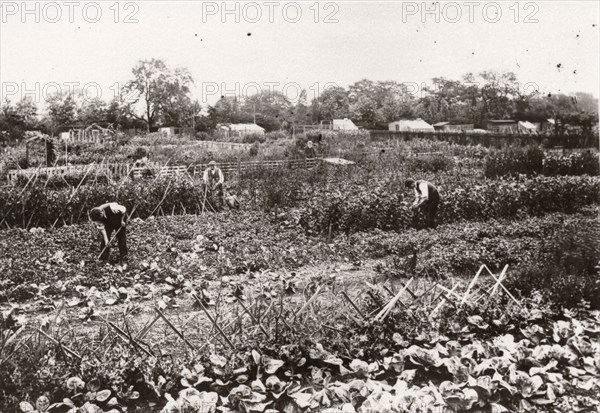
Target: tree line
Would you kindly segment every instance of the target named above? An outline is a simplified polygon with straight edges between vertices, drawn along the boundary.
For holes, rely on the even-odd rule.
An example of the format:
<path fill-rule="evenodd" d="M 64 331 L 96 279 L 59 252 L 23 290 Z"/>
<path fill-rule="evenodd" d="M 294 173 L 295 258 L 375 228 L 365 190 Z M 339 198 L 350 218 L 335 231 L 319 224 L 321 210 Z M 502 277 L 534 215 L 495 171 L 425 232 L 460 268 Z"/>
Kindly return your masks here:
<path fill-rule="evenodd" d="M 346 87 L 330 87 L 308 102 L 306 89 L 294 103 L 281 92 L 267 90 L 250 96 L 222 96 L 214 105 L 210 105 L 201 113 L 202 106 L 192 95 L 194 80 L 189 70 L 181 67 L 172 68 L 160 59 L 139 60 L 132 70 L 132 77 L 109 103 L 99 98 L 86 100 L 78 93 L 56 93 L 45 100 L 46 111 L 42 115 L 34 101 L 26 97 L 15 103 L 5 100 L 0 106 L 0 139 L 4 141 L 21 138 L 25 130 L 40 130 L 51 135 L 74 125 L 110 124 L 119 129 L 145 129 L 153 132 L 158 126 L 193 127 L 197 132 L 213 130 L 218 124 L 255 122 L 269 131 L 288 130 L 298 125 L 315 124 L 333 119 L 348 118 L 366 129 L 387 129 L 387 123 L 402 119 L 419 117 L 430 123 L 446 121 L 456 124 L 472 124 L 483 129 L 488 119 L 505 119 L 539 121 L 550 118 L 559 119 L 558 125 L 571 124 L 590 130 L 598 121 L 598 101 L 592 94 L 580 92 L 570 96 L 563 94 L 540 94 L 535 84 L 520 85 L 515 74 L 486 71 L 477 74 L 469 73 L 457 80 L 440 77 L 432 79 L 432 84 L 419 89 L 417 85 L 395 81 L 375 81 L 364 79 Z"/>

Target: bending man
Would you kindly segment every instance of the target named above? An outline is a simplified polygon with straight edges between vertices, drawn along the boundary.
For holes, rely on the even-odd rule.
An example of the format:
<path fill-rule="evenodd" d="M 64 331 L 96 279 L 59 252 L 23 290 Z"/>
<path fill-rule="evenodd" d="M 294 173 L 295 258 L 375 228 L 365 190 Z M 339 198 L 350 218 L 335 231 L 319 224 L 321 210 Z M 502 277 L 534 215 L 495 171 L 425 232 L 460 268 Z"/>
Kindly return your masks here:
<path fill-rule="evenodd" d="M 100 260 L 108 261 L 110 254 L 110 245 L 112 233 L 116 231 L 115 235 L 118 241 L 119 252 L 121 261 L 126 259 L 128 251 L 126 243 L 126 224 L 127 218 L 126 211 L 126 207 L 114 202 L 110 202 L 91 209 L 89 213 L 90 220 L 94 222 L 101 235 L 101 249 Z"/>
<path fill-rule="evenodd" d="M 426 224 L 428 228 L 435 228 L 436 226 L 435 219 L 440 199 L 439 193 L 436 187 L 427 181 L 421 180 L 416 181 L 412 179 L 407 179 L 405 182 L 405 186 L 414 190 L 415 196 L 415 200 L 411 207 L 414 211 L 421 209 L 424 213 L 426 217 Z"/>

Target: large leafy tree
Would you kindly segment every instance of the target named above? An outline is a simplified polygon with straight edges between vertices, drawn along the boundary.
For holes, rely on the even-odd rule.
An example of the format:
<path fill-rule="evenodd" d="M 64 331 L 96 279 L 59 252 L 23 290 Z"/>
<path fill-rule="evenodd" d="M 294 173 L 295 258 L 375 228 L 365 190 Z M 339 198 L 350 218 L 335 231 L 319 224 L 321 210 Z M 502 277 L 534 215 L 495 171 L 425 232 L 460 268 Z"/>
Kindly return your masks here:
<path fill-rule="evenodd" d="M 243 118 L 252 120 L 256 117 L 256 123 L 264 128 L 268 131 L 273 131 L 285 128 L 293 122 L 293 106 L 288 98 L 283 93 L 276 91 L 263 90 L 262 92 L 245 98 L 241 107 L 241 110 Z"/>
<path fill-rule="evenodd" d="M 25 128 L 33 128 L 37 121 L 37 106 L 33 99 L 29 97 L 25 97 L 16 103 L 15 109 L 15 113 L 17 123 L 21 125 Z"/>
<path fill-rule="evenodd" d="M 85 125 L 88 125 L 94 123 L 103 123 L 107 122 L 108 110 L 107 104 L 103 100 L 99 98 L 94 99 L 85 101 L 79 111 L 78 116 L 79 120 Z"/>
<path fill-rule="evenodd" d="M 491 71 L 485 71 L 479 74 L 482 84 L 480 90 L 481 106 L 481 110 L 479 114 L 479 122 L 482 123 L 486 120 L 493 119 L 505 119 L 511 117 L 515 110 L 514 101 L 519 95 L 519 91 L 516 74 L 512 72 L 504 73 L 499 73 Z"/>
<path fill-rule="evenodd" d="M 290 110 L 291 118 L 291 122 L 293 126 L 303 125 L 312 123 L 312 115 L 311 108 L 307 104 L 307 94 L 306 90 L 302 90 L 299 97 L 297 102 L 294 107 Z"/>
<path fill-rule="evenodd" d="M 465 105 L 469 101 L 465 85 L 462 81 L 446 79 L 442 77 L 432 79 L 432 85 L 425 89 L 426 95 L 421 98 L 417 107 L 417 111 L 418 115 L 430 123 L 434 123 L 442 121 L 451 121 L 459 123 L 468 123 L 469 119 L 465 115 Z"/>
<path fill-rule="evenodd" d="M 173 113 L 178 110 L 183 103 L 193 104 L 189 98 L 190 87 L 193 83 L 193 79 L 189 71 L 184 68 L 170 69 L 162 60 L 156 59 L 142 60 L 132 69 L 134 78 L 126 84 L 124 90 L 128 109 L 131 116 L 144 122 L 150 130 L 167 115 L 169 120 L 173 117 Z"/>
<path fill-rule="evenodd" d="M 46 121 L 47 126 L 50 132 L 55 133 L 59 127 L 73 125 L 77 120 L 77 106 L 73 94 L 62 94 L 58 93 L 51 96 L 46 100 L 48 112 L 48 115 Z"/>
<path fill-rule="evenodd" d="M 367 79 L 363 79 L 355 83 L 349 87 L 350 107 L 350 117 L 361 124 L 366 127 L 375 129 L 386 128 L 388 123 L 402 118 L 409 118 L 415 115 L 414 111 L 415 99 L 409 90 L 407 86 L 395 81 L 372 81 Z"/>
<path fill-rule="evenodd" d="M 38 123 L 37 118 L 37 107 L 34 101 L 30 97 L 25 97 L 14 105 L 7 99 L 0 105 L 0 140 L 5 141 L 10 141 L 22 138 L 25 131 L 36 128 Z"/>
<path fill-rule="evenodd" d="M 314 116 L 313 120 L 316 122 L 323 120 L 328 120 L 350 117 L 350 103 L 348 93 L 343 87 L 336 86 L 334 87 L 327 88 L 321 92 L 317 99 L 313 100 L 313 110 Z"/>
<path fill-rule="evenodd" d="M 201 106 L 197 100 L 192 100 L 188 95 L 180 95 L 171 100 L 165 107 L 160 121 L 165 125 L 181 127 L 191 127 L 195 124 L 195 119 L 201 110 Z"/>
<path fill-rule="evenodd" d="M 490 71 L 485 71 L 478 74 L 468 73 L 460 80 L 454 80 L 441 77 L 432 79 L 433 85 L 425 89 L 426 95 L 419 100 L 416 110 L 419 116 L 432 123 L 443 121 L 449 121 L 455 123 L 472 123 L 482 127 L 488 119 L 505 119 L 515 117 L 517 113 L 525 111 L 529 107 L 532 95 L 526 95 L 524 91 L 519 90 L 516 76 L 513 72 L 501 73 Z"/>
<path fill-rule="evenodd" d="M 241 110 L 239 98 L 234 96 L 222 96 L 214 105 L 208 107 L 208 123 L 212 129 L 218 124 L 223 123 L 242 123 L 252 121 L 251 117 L 244 116 Z"/>

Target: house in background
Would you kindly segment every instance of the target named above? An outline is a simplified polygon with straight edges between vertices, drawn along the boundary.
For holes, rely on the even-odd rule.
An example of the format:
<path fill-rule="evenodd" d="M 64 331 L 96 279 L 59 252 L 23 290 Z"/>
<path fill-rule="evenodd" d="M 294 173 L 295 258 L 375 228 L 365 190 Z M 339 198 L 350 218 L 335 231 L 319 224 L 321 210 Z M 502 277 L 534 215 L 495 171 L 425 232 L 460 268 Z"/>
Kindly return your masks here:
<path fill-rule="evenodd" d="M 399 120 L 388 124 L 389 131 L 414 132 L 433 132 L 435 131 L 434 127 L 426 122 L 420 118 L 412 120 Z"/>
<path fill-rule="evenodd" d="M 242 137 L 253 134 L 258 135 L 265 135 L 265 129 L 258 125 L 253 123 L 251 124 L 217 124 L 217 132 L 228 137 Z"/>
<path fill-rule="evenodd" d="M 161 127 L 157 129 L 161 137 L 165 138 L 180 137 L 184 137 L 193 136 L 194 133 L 193 128 L 187 127 Z"/>
<path fill-rule="evenodd" d="M 82 125 L 76 125 L 60 128 L 58 132 L 60 135 L 61 140 L 72 142 L 92 142 L 99 143 L 112 138 L 117 134 L 111 123 L 104 127 L 97 123 L 93 123 L 86 127 Z"/>
<path fill-rule="evenodd" d="M 512 120 L 488 120 L 487 122 L 486 129 L 491 132 L 498 133 L 516 133 L 518 129 L 518 125 L 516 121 Z"/>
<path fill-rule="evenodd" d="M 537 134 L 538 130 L 537 126 L 530 122 L 526 121 L 519 121 L 517 126 L 518 130 L 519 133 L 528 134 Z"/>
<path fill-rule="evenodd" d="M 345 118 L 343 119 L 321 120 L 319 124 L 313 125 L 294 125 L 294 133 L 300 133 L 298 132 L 306 133 L 307 131 L 311 131 L 318 130 L 316 131 L 331 130 L 338 130 L 353 131 L 361 129 L 355 125 L 349 118 Z"/>
<path fill-rule="evenodd" d="M 335 130 L 357 130 L 359 129 L 350 119 L 346 118 L 342 119 L 333 119 L 332 125 L 332 129 Z"/>
<path fill-rule="evenodd" d="M 160 127 L 158 131 L 161 137 L 168 138 L 180 134 L 180 128 L 172 127 Z"/>
<path fill-rule="evenodd" d="M 470 131 L 474 129 L 474 124 L 450 124 L 450 122 L 439 122 L 433 125 L 435 131 L 448 132 L 457 132 Z"/>

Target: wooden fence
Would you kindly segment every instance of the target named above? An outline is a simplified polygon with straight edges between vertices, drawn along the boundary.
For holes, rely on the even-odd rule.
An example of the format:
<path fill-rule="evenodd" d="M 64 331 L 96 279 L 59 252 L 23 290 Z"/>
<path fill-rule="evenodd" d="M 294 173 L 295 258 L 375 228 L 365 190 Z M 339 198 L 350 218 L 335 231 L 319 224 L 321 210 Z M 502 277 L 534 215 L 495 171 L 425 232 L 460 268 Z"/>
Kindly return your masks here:
<path fill-rule="evenodd" d="M 187 175 L 193 178 L 202 177 L 204 170 L 209 167 L 209 163 L 186 166 L 182 165 L 163 165 L 156 163 L 145 163 L 143 164 L 103 164 L 75 165 L 12 170 L 8 172 L 7 179 L 10 184 L 16 183 L 19 176 L 29 178 L 36 175 L 49 177 L 58 176 L 94 174 L 107 176 L 112 179 L 127 177 L 139 178 L 145 175 L 156 176 L 172 176 Z M 219 168 L 225 173 L 238 173 L 245 171 L 265 168 L 270 169 L 284 168 L 297 169 L 314 167 L 320 162 L 322 158 L 310 158 L 306 159 L 274 160 L 262 161 L 232 162 L 218 163 Z"/>
<path fill-rule="evenodd" d="M 231 150 L 248 150 L 251 146 L 250 144 L 244 143 L 225 142 L 211 141 L 201 141 L 194 144 L 196 146 L 210 150 L 228 149 Z"/>
<path fill-rule="evenodd" d="M 227 142 L 211 141 L 198 141 L 193 143 L 179 144 L 160 144 L 161 148 L 183 148 L 187 149 L 192 148 L 200 148 L 210 150 L 249 150 L 252 144 L 242 143 Z M 156 148 L 156 145 L 139 145 L 137 146 L 148 150 L 152 150 Z"/>
<path fill-rule="evenodd" d="M 260 169 L 264 168 L 268 169 L 287 168 L 294 169 L 311 168 L 317 165 L 317 163 L 321 161 L 321 158 L 308 158 L 306 159 L 274 160 L 262 161 L 233 162 L 221 163 L 218 164 L 219 168 L 225 173 L 238 172 Z M 193 165 L 193 176 L 203 175 L 204 170 L 210 165 L 206 164 Z"/>
<path fill-rule="evenodd" d="M 102 144 L 111 141 L 115 141 L 115 134 L 106 134 L 80 133 L 82 134 L 75 133 L 71 133 L 65 142 L 69 145 L 77 143 L 87 143 Z M 64 145 L 65 139 L 60 140 L 61 145 Z"/>
<path fill-rule="evenodd" d="M 443 141 L 463 145 L 481 145 L 487 147 L 491 147 L 500 148 L 506 146 L 544 145 L 549 147 L 572 148 L 583 148 L 598 147 L 599 142 L 598 136 L 591 133 L 578 135 L 539 135 L 517 134 L 476 134 L 460 132 L 408 132 L 377 130 L 370 130 L 369 134 L 372 141 L 393 139 L 403 141 L 408 141 L 419 138 L 437 141 Z"/>
<path fill-rule="evenodd" d="M 87 173 L 99 175 L 103 174 L 112 178 L 122 176 L 127 176 L 132 166 L 127 164 L 90 164 L 88 165 L 73 165 L 50 167 L 45 167 L 24 169 L 12 170 L 8 171 L 7 178 L 8 182 L 12 184 L 16 182 L 19 176 L 29 178 L 36 175 L 49 177 L 56 176 L 83 175 Z"/>

